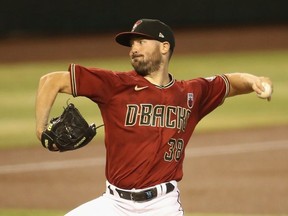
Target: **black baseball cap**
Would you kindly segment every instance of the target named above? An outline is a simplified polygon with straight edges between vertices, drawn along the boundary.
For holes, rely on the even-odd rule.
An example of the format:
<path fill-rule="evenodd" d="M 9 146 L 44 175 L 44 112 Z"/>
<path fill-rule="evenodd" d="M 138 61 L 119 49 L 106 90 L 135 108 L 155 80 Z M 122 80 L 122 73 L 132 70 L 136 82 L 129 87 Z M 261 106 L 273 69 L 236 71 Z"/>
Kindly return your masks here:
<path fill-rule="evenodd" d="M 170 27 L 164 23 L 159 20 L 153 19 L 141 19 L 137 21 L 136 21 L 132 28 L 131 32 L 124 32 L 117 34 L 115 38 L 116 42 L 124 46 L 129 46 L 130 48 L 130 41 L 133 36 L 142 36 L 162 42 L 166 41 L 170 43 L 170 48 L 173 52 L 175 45 L 175 40 L 174 35 Z"/>

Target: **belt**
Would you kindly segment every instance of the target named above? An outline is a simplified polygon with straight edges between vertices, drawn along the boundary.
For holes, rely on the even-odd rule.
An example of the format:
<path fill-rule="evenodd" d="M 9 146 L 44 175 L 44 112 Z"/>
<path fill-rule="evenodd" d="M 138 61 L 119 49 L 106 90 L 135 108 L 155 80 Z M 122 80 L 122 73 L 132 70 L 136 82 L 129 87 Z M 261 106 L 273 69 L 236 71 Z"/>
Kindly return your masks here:
<path fill-rule="evenodd" d="M 149 201 L 157 197 L 158 192 L 156 187 L 153 188 L 137 192 L 133 192 L 121 190 L 117 188 L 115 188 L 115 189 L 121 198 L 138 202 Z M 166 187 L 166 194 L 167 194 L 173 191 L 175 187 L 171 182 L 165 184 L 162 186 Z M 114 195 L 113 191 L 111 190 L 109 186 L 108 186 L 110 193 L 110 194 Z"/>

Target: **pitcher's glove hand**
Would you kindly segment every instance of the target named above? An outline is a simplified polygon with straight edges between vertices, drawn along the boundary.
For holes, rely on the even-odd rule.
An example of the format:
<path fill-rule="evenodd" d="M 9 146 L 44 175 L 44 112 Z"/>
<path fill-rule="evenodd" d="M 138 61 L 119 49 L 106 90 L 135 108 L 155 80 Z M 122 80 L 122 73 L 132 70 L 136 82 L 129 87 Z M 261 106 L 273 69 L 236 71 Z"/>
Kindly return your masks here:
<path fill-rule="evenodd" d="M 53 118 L 50 121 L 47 127 L 43 132 L 41 136 L 41 142 L 43 146 L 51 151 L 59 151 L 61 152 L 78 149 L 88 144 L 93 138 L 96 134 L 96 127 L 94 123 L 89 126 L 85 119 L 82 116 L 79 111 L 74 105 L 70 102 L 59 117 Z"/>

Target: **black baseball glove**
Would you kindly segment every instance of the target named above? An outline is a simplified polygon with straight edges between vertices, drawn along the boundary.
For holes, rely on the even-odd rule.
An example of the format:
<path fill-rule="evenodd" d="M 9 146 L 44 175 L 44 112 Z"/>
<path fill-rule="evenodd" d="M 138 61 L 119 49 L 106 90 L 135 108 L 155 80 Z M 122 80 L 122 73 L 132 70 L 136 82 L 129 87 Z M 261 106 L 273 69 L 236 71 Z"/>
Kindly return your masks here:
<path fill-rule="evenodd" d="M 43 132 L 41 136 L 41 142 L 43 146 L 51 151 L 59 151 L 61 152 L 78 149 L 88 144 L 93 138 L 96 134 L 96 127 L 94 123 L 89 125 L 80 113 L 78 109 L 71 103 L 69 103 L 60 116 L 55 118 L 52 118 L 46 129 Z"/>

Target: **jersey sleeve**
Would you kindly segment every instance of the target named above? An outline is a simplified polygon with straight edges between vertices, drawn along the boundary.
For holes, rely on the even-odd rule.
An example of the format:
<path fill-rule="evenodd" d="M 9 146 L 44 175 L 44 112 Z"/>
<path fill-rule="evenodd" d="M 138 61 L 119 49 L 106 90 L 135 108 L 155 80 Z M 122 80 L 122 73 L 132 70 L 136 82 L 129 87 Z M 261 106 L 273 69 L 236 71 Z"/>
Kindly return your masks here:
<path fill-rule="evenodd" d="M 230 90 L 230 84 L 228 78 L 224 75 L 221 75 L 217 76 L 205 78 L 200 79 L 201 87 L 201 97 L 199 106 L 199 115 L 200 119 L 201 119 L 219 106 L 223 103 L 225 99 L 228 95 Z"/>
<path fill-rule="evenodd" d="M 74 97 L 81 96 L 85 96 L 98 103 L 105 103 L 114 95 L 113 89 L 115 89 L 117 74 L 111 71 L 95 68 L 88 68 L 78 65 L 74 64 L 70 64 L 68 71 L 70 72 L 70 76 L 72 89 L 72 94 Z"/>

